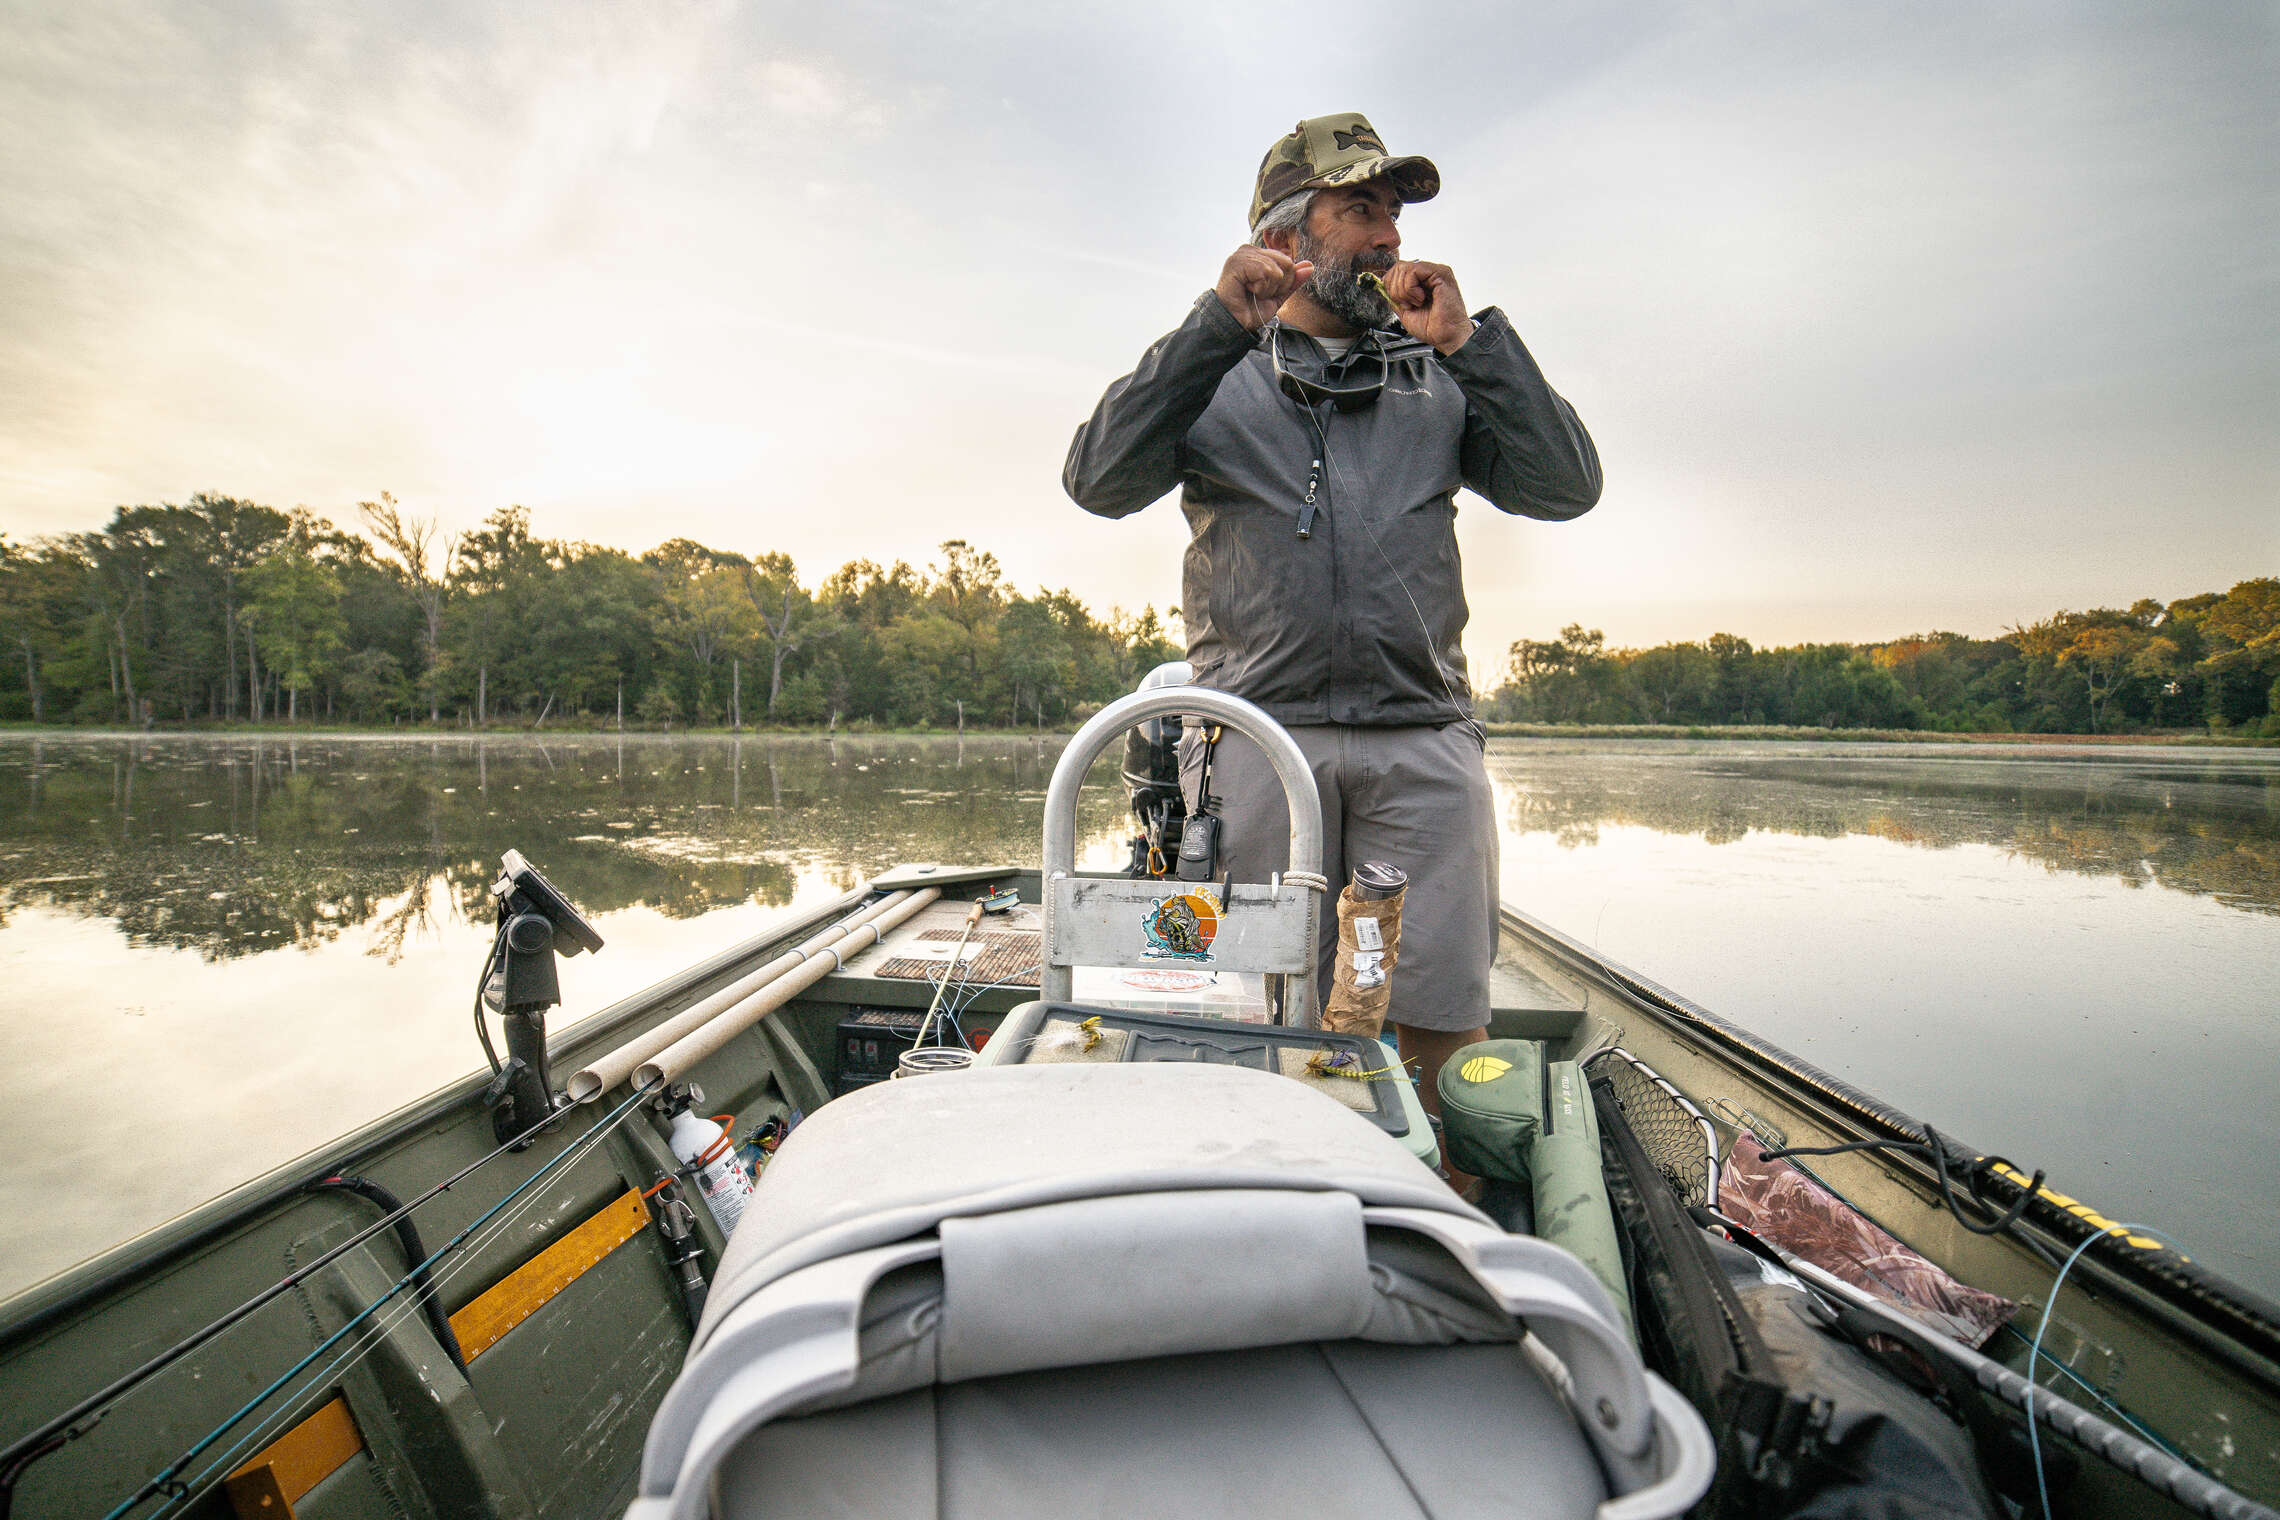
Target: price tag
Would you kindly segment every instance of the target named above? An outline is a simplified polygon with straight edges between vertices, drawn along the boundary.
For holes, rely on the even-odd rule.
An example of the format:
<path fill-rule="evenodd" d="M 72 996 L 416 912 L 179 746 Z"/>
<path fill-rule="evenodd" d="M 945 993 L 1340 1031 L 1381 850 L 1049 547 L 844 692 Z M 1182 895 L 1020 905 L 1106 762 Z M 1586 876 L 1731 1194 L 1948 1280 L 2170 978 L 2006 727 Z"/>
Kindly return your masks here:
<path fill-rule="evenodd" d="M 1383 942 L 1379 919 L 1372 917 L 1357 917 L 1351 920 L 1359 949 L 1369 951 L 1383 950 Z"/>
<path fill-rule="evenodd" d="M 1358 950 L 1353 953 L 1354 985 L 1357 990 L 1368 990 L 1383 985 L 1386 981 L 1382 951 Z"/>

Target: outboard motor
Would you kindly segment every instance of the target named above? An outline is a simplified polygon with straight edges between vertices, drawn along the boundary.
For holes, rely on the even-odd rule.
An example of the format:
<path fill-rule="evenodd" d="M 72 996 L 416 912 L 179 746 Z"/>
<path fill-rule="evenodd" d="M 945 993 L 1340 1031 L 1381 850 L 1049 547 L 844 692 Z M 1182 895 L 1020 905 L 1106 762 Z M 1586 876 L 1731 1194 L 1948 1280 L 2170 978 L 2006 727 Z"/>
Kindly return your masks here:
<path fill-rule="evenodd" d="M 1132 855 L 1127 874 L 1139 878 L 1164 878 L 1174 871 L 1187 815 L 1179 777 L 1178 745 L 1183 727 L 1176 715 L 1146 720 L 1126 733 L 1122 769 L 1129 801 L 1139 832 L 1131 841 Z M 1183 660 L 1160 663 L 1140 682 L 1138 690 L 1189 684 L 1191 666 Z"/>

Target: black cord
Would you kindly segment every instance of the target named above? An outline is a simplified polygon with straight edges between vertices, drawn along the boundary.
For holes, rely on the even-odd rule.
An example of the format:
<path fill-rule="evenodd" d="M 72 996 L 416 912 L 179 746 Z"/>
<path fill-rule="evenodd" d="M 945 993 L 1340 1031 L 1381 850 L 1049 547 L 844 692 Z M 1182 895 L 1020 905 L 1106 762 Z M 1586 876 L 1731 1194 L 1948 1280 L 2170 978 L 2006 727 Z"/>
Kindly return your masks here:
<path fill-rule="evenodd" d="M 494 966 L 497 962 L 507 929 L 507 920 L 502 912 L 500 923 L 477 980 L 473 1006 L 473 1018 L 475 1029 L 492 1072 L 497 1075 L 502 1069 L 487 1028 L 484 994 Z"/>
<path fill-rule="evenodd" d="M 1975 1224 L 1963 1214 L 1949 1188 L 1948 1167 L 1949 1156 L 1945 1141 L 1928 1123 L 1924 1129 L 1935 1156 L 1934 1168 L 1944 1205 L 1959 1223 L 1976 1234 L 1990 1236 L 2007 1230 L 2018 1221 L 2041 1187 L 2045 1177 L 2044 1171 L 2038 1169 L 2026 1187 L 2010 1207 L 1984 1226 Z M 1970 1198 L 1980 1208 L 1994 1215 L 1994 1207 L 1981 1194 L 1981 1183 L 1990 1168 L 1998 1162 L 2018 1170 L 2005 1157 L 1980 1157 L 1966 1166 Z"/>
<path fill-rule="evenodd" d="M 402 1200 L 383 1185 L 355 1174 L 333 1174 L 304 1185 L 307 1191 L 343 1190 L 355 1193 L 375 1205 L 394 1220 L 394 1226 L 412 1274 L 417 1301 L 441 1347 L 463 1377 L 468 1371 L 466 1358 L 425 1265 L 429 1253 Z"/>
<path fill-rule="evenodd" d="M 1775 1160 L 1798 1156 L 1824 1156 L 1871 1150 L 1888 1150 L 1914 1155 L 1931 1163 L 1941 1203 L 1958 1224 L 1976 1235 L 1991 1236 L 2008 1230 L 2017 1223 L 2043 1184 L 2046 1173 L 2038 1168 L 2018 1199 L 2000 1214 L 1982 1194 L 1981 1183 L 1991 1168 L 1998 1163 L 2018 1169 L 2004 1157 L 1986 1156 L 1967 1163 L 1957 1163 L 1965 1175 L 1970 1201 L 1992 1218 L 1988 1223 L 1976 1222 L 1965 1213 L 1950 1184 L 1951 1153 L 1944 1138 L 1929 1125 L 1924 1125 L 1925 1141 L 1870 1139 L 1820 1147 L 1789 1147 L 1761 1151 L 1762 1159 Z"/>
<path fill-rule="evenodd" d="M 534 1137 L 556 1118 L 551 1112 L 522 1133 L 472 1161 L 457 1172 L 277 1282 L 18 1439 L 0 1453 L 0 1520 L 6 1520 L 17 1483 L 32 1464 L 88 1432 L 105 1418 L 111 1406 L 153 1376 L 209 1342 L 302 1281 L 408 1215 L 417 1206 L 442 1194 L 493 1160 Z"/>

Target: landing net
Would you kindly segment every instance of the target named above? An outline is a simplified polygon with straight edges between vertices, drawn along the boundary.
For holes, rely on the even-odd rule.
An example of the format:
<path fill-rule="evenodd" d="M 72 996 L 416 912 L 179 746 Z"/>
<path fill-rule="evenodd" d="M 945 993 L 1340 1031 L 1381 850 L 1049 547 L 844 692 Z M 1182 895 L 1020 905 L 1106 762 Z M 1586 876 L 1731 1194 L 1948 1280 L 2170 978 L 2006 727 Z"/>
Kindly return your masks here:
<path fill-rule="evenodd" d="M 1716 1133 L 1709 1119 L 1673 1085 L 1622 1047 L 1612 1047 L 1591 1058 L 1585 1067 L 1590 1078 L 1606 1080 L 1611 1094 L 1649 1159 L 1686 1203 L 1715 1207 L 1718 1170 Z"/>

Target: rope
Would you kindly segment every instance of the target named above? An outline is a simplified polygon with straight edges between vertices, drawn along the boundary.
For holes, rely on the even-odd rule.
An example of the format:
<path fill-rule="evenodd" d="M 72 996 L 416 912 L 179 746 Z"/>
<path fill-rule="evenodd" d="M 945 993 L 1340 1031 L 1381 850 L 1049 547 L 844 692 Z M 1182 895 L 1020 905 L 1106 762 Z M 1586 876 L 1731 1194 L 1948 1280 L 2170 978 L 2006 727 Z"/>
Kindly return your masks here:
<path fill-rule="evenodd" d="M 1958 1224 L 1976 1235 L 1991 1236 L 2010 1230 L 2040 1191 L 2046 1173 L 2037 1168 L 2026 1188 L 2008 1209 L 1999 1213 L 1980 1193 L 1981 1182 L 1990 1169 L 1998 1163 L 2017 1169 L 2006 1157 L 1988 1156 L 1966 1163 L 1949 1150 L 1943 1137 L 1927 1123 L 1924 1141 L 1869 1139 L 1822 1147 L 1795 1146 L 1761 1151 L 1761 1158 L 1771 1160 L 1805 1156 L 1822 1156 L 1869 1150 L 1889 1150 L 1917 1155 L 1931 1163 L 1941 1203 Z M 1964 1213 L 1950 1185 L 1949 1168 L 1952 1159 L 1965 1174 L 1970 1200 L 1990 1216 L 1988 1222 L 1976 1222 Z"/>
<path fill-rule="evenodd" d="M 1301 886 L 1316 892 L 1326 894 L 1330 891 L 1330 883 L 1327 877 L 1319 872 L 1287 871 L 1282 873 L 1281 880 L 1283 884 Z"/>

